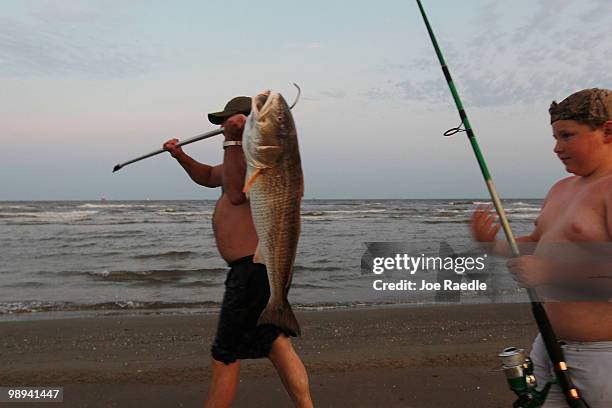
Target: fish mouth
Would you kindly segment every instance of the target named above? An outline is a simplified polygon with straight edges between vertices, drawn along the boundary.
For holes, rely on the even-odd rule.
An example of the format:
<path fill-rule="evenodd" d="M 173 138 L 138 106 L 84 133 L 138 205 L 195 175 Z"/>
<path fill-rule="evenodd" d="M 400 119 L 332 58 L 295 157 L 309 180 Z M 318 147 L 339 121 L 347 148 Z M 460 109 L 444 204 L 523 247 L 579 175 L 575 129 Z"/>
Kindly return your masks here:
<path fill-rule="evenodd" d="M 254 102 L 254 106 L 257 112 L 261 112 L 261 111 L 267 102 L 271 92 L 269 89 L 258 94 L 255 98 Z"/>
<path fill-rule="evenodd" d="M 277 99 L 278 95 L 277 93 L 270 90 L 266 90 L 261 92 L 254 98 L 254 102 L 253 107 L 257 115 L 257 117 L 261 117 L 266 115 L 266 114 L 273 104 L 273 101 Z"/>

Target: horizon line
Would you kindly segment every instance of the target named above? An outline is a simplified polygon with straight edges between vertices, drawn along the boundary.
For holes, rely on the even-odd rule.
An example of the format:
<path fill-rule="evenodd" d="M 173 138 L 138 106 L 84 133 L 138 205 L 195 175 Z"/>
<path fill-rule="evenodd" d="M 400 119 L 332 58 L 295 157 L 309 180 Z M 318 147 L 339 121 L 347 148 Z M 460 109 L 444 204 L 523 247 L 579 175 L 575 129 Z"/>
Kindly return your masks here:
<path fill-rule="evenodd" d="M 96 199 L 20 199 L 10 200 L 0 199 L 0 203 L 9 202 L 68 202 L 72 201 L 77 202 L 91 201 L 96 202 L 141 201 L 217 201 L 219 198 L 187 198 L 165 199 L 152 199 L 148 198 L 142 199 L 103 199 L 100 198 Z M 427 197 L 416 198 L 402 197 L 372 197 L 368 198 L 358 197 L 336 197 L 328 198 L 306 197 L 302 200 L 313 200 L 317 201 L 330 200 L 383 200 L 387 201 L 392 200 L 491 200 L 491 197 Z M 505 197 L 500 200 L 539 200 L 544 199 L 544 197 Z"/>

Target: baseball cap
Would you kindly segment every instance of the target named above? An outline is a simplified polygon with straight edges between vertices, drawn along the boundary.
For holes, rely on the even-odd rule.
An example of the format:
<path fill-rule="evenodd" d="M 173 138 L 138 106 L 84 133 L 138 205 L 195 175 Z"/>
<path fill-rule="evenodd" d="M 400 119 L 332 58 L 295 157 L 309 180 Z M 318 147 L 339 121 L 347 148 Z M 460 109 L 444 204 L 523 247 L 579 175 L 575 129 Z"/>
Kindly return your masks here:
<path fill-rule="evenodd" d="M 246 96 L 239 96 L 230 100 L 226 105 L 223 111 L 211 113 L 208 114 L 208 118 L 210 122 L 217 125 L 221 125 L 225 119 L 235 114 L 242 113 L 240 114 L 248 115 L 251 110 L 251 98 Z"/>

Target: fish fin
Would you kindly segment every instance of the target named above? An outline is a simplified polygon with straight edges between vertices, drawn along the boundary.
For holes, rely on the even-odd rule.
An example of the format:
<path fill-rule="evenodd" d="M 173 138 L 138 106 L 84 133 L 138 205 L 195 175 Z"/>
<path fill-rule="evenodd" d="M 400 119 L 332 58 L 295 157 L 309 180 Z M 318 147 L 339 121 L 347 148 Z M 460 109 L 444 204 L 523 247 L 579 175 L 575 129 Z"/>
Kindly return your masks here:
<path fill-rule="evenodd" d="M 257 151 L 257 156 L 261 157 L 261 161 L 271 166 L 278 161 L 279 156 L 282 152 L 282 148 L 279 146 L 272 146 L 262 145 L 255 148 Z"/>
<path fill-rule="evenodd" d="M 280 146 L 268 145 L 259 145 L 261 146 L 257 146 L 254 148 L 258 151 L 273 152 L 279 152 L 282 150 Z"/>
<path fill-rule="evenodd" d="M 246 181 L 243 189 L 243 193 L 247 193 L 250 189 L 261 172 L 262 171 L 261 167 L 254 170 L 254 171 L 250 176 L 250 178 Z"/>
<path fill-rule="evenodd" d="M 253 263 L 258 263 L 266 265 L 265 264 L 265 259 L 260 250 L 259 246 L 257 246 L 253 259 Z"/>
<path fill-rule="evenodd" d="M 285 298 L 280 306 L 273 306 L 270 302 L 266 307 L 260 316 L 257 325 L 273 325 L 279 327 L 283 332 L 289 336 L 295 337 L 301 335 L 301 330 L 296 318 L 288 301 Z"/>

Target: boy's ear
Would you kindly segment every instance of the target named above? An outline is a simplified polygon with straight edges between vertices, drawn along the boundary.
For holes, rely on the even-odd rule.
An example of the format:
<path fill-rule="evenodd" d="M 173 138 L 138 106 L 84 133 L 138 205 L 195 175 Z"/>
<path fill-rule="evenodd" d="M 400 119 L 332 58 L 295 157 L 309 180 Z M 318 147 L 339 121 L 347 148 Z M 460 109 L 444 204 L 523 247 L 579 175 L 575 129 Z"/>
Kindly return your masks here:
<path fill-rule="evenodd" d="M 610 121 L 606 121 L 603 125 L 604 135 L 604 142 L 607 143 L 612 143 L 612 120 L 608 120 Z"/>

